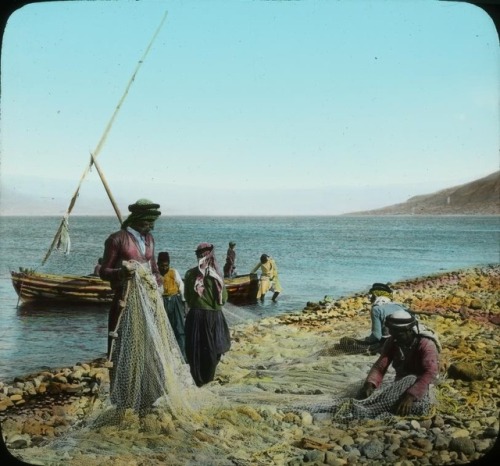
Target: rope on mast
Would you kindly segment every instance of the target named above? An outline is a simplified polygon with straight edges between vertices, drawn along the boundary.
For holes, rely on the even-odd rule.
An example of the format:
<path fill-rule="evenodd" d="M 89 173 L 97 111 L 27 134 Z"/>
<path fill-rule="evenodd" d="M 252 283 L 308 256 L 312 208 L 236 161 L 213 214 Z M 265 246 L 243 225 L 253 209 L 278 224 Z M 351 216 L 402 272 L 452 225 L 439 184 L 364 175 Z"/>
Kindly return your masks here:
<path fill-rule="evenodd" d="M 155 31 L 146 49 L 138 62 L 122 96 L 119 101 L 95 149 L 91 154 L 91 160 L 82 174 L 78 185 L 71 199 L 70 203 L 52 242 L 41 264 L 43 266 L 48 259 L 54 248 L 58 243 L 64 228 L 68 223 L 68 219 L 79 195 L 79 192 L 82 184 L 99 154 L 105 142 L 118 113 L 131 87 L 140 68 L 147 56 L 167 17 L 168 10 L 166 10 L 159 25 Z M 121 225 L 121 215 L 115 210 Z M 109 195 L 108 188 L 105 182 L 105 188 Z M 104 182 L 102 177 L 100 179 Z"/>

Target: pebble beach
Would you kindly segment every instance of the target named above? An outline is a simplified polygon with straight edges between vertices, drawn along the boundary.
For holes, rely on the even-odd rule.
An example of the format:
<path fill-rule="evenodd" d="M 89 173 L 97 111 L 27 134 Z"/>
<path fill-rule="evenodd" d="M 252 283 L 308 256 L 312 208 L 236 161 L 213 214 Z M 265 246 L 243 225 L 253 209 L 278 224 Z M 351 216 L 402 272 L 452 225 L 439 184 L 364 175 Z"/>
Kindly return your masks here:
<path fill-rule="evenodd" d="M 120 444 L 114 451 L 109 445 L 98 452 L 83 443 L 63 452 L 50 449 L 51 442 L 65 435 L 100 404 L 109 383 L 107 360 L 76 362 L 74 366 L 20 376 L 7 383 L 0 383 L 0 417 L 4 442 L 12 455 L 30 464 L 89 465 L 288 465 L 433 465 L 464 464 L 490 458 L 498 438 L 500 395 L 500 265 L 492 265 L 443 273 L 392 283 L 395 293 L 394 300 L 409 305 L 423 323 L 437 332 L 443 347 L 440 357 L 441 374 L 437 388 L 437 402 L 427 416 L 383 419 L 336 421 L 330 415 L 312 410 L 289 412 L 269 403 L 239 405 L 215 412 L 189 435 L 172 418 L 129 419 L 126 428 L 106 428 L 106 442 Z M 370 330 L 369 308 L 365 292 L 335 299 L 327 296 L 321 302 L 308 302 L 302 310 L 236 325 L 231 328 L 232 347 L 218 366 L 214 387 L 229 390 L 256 386 L 260 393 L 291 398 L 299 393 L 302 399 L 330 393 L 346 376 L 349 383 L 362 380 L 377 356 L 366 354 L 339 355 L 335 348 L 342 336 L 366 336 Z M 314 380 L 314 390 L 308 380 Z"/>

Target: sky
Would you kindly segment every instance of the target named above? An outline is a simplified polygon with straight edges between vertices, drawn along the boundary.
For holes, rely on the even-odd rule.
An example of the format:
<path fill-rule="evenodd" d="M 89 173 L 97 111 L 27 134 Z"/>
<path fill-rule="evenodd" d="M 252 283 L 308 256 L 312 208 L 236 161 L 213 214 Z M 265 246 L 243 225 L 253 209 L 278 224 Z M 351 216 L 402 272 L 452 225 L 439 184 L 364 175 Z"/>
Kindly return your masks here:
<path fill-rule="evenodd" d="M 462 2 L 432 0 L 364 1 L 360 0 L 318 1 L 183 0 L 97 1 L 62 1 L 28 4 L 11 15 L 4 32 L 1 59 L 1 116 L 0 215 L 63 215 L 93 152 L 121 211 L 141 197 L 160 203 L 163 215 L 335 215 L 387 206 L 487 176 L 499 169 L 499 43 L 494 24 L 482 9 Z M 73 215 L 115 215 L 95 167 L 84 179 Z"/>

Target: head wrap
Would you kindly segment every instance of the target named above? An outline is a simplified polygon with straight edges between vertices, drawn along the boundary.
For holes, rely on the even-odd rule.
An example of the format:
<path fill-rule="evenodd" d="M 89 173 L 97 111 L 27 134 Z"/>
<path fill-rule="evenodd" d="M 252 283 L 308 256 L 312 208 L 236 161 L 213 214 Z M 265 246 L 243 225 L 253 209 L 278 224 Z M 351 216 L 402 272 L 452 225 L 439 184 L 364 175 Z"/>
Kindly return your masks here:
<path fill-rule="evenodd" d="M 402 311 L 397 311 L 392 314 L 387 316 L 385 320 L 385 325 L 390 329 L 412 330 L 414 334 L 418 335 L 418 336 L 432 339 L 439 353 L 442 351 L 442 346 L 438 336 L 433 330 L 420 323 L 414 315 L 408 312 L 401 310 Z"/>
<path fill-rule="evenodd" d="M 146 221 L 154 222 L 162 213 L 158 210 L 160 205 L 153 202 L 147 199 L 139 199 L 136 203 L 129 205 L 128 209 L 131 213 L 127 218 L 122 224 L 122 229 L 124 229 L 139 222 Z"/>
<path fill-rule="evenodd" d="M 375 297 L 386 296 L 384 297 L 392 298 L 392 295 L 393 291 L 388 285 L 381 283 L 374 283 L 370 289 L 369 292 L 371 294 Z"/>
<path fill-rule="evenodd" d="M 373 293 L 376 291 L 383 291 L 392 295 L 393 291 L 388 285 L 381 283 L 374 283 L 371 288 L 370 287 L 369 293 Z"/>
<path fill-rule="evenodd" d="M 218 303 L 222 305 L 222 292 L 224 285 L 224 281 L 215 257 L 213 244 L 209 243 L 200 243 L 195 251 L 198 259 L 198 273 L 195 280 L 194 289 L 199 296 L 202 296 L 205 289 L 204 279 L 206 275 L 213 278 L 216 286 L 217 298 Z"/>
<path fill-rule="evenodd" d="M 197 247 L 195 251 L 197 255 L 205 255 L 205 251 L 206 252 L 212 251 L 214 247 L 213 244 L 209 243 L 200 243 Z"/>
<path fill-rule="evenodd" d="M 160 262 L 170 262 L 169 252 L 159 252 L 158 255 L 157 260 L 158 264 Z"/>
<path fill-rule="evenodd" d="M 230 241 L 229 244 L 230 247 L 232 247 L 236 246 L 236 243 L 232 241 Z"/>
<path fill-rule="evenodd" d="M 385 324 L 389 329 L 393 329 L 408 330 L 413 328 L 417 323 L 415 316 L 404 310 L 400 310 L 388 315 L 385 319 Z"/>

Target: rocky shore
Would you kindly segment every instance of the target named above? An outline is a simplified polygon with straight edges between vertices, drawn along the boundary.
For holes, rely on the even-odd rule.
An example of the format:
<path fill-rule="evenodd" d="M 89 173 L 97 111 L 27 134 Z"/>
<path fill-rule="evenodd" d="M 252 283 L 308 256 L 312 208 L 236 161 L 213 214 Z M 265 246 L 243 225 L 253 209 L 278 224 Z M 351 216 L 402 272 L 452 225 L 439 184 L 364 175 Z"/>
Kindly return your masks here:
<path fill-rule="evenodd" d="M 423 323 L 437 331 L 443 346 L 441 354 L 441 380 L 437 387 L 437 403 L 428 416 L 369 420 L 334 421 L 331 414 L 312 410 L 293 413 L 273 404 L 247 404 L 216 412 L 190 436 L 171 419 L 130 420 L 128 427 L 106 430 L 106 439 L 99 433 L 103 442 L 112 440 L 120 446 L 113 451 L 106 446 L 106 454 L 79 444 L 69 451 L 51 453 L 50 441 L 64 435 L 76 424 L 99 406 L 109 382 L 107 361 L 100 360 L 17 378 L 9 383 L 0 383 L 0 417 L 4 441 L 12 454 L 31 464 L 139 465 L 144 464 L 291 465 L 435 465 L 464 464 L 489 457 L 498 438 L 500 393 L 500 266 L 496 265 L 445 273 L 394 283 L 395 300 L 410 305 Z M 232 328 L 232 350 L 221 360 L 214 385 L 225 389 L 257 386 L 261 394 L 287 399 L 297 395 L 316 396 L 333 392 L 339 380 L 360 381 L 376 357 L 368 354 L 341 355 L 334 348 L 342 336 L 362 336 L 369 333 L 369 307 L 364 293 L 338 299 L 327 297 L 319 303 L 309 302 L 302 311 L 238 325 Z M 161 448 L 151 447 L 157 441 Z"/>

